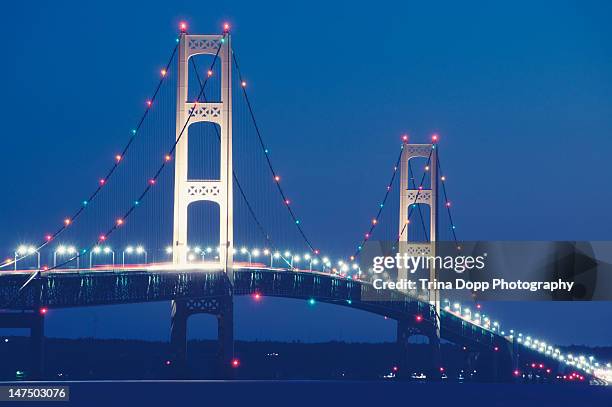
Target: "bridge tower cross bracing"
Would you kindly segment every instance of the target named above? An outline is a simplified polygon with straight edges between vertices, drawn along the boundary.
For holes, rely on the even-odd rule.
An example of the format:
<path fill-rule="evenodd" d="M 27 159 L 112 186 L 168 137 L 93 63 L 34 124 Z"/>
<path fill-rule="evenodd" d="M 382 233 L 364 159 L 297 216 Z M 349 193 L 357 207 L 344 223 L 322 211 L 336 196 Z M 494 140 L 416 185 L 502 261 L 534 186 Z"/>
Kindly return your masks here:
<path fill-rule="evenodd" d="M 182 34 L 179 40 L 176 121 L 176 138 L 181 137 L 176 147 L 175 160 L 174 212 L 173 241 L 173 264 L 178 265 L 187 265 L 188 245 L 188 208 L 191 203 L 199 201 L 211 201 L 219 205 L 219 259 L 221 267 L 231 276 L 233 261 L 233 186 L 232 137 L 232 117 L 231 40 L 229 35 L 200 35 Z M 189 126 L 198 122 L 212 122 L 220 127 L 220 179 L 205 180 L 189 178 L 188 170 Z M 200 54 L 217 55 L 221 73 L 221 94 L 220 101 L 188 101 L 188 59 Z M 189 124 L 183 132 L 183 128 L 189 119 Z"/>

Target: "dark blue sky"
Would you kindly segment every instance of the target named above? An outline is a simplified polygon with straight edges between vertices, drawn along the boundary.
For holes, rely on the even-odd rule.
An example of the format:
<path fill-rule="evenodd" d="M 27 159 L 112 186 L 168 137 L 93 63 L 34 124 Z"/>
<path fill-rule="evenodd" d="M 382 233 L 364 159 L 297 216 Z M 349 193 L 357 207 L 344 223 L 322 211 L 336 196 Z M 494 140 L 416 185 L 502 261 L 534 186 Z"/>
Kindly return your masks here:
<path fill-rule="evenodd" d="M 234 40 L 264 134 L 308 232 L 319 242 L 319 246 L 348 251 L 363 232 L 387 179 L 401 133 L 409 132 L 415 141 L 425 141 L 433 131 L 441 133 L 446 168 L 460 239 L 610 240 L 612 223 L 609 154 L 612 149 L 612 7 L 607 1 L 493 2 L 375 2 L 195 2 L 150 0 L 139 2 L 14 2 L 4 5 L 0 36 L 2 46 L 0 124 L 4 150 L 0 171 L 2 228 L 0 246 L 9 250 L 24 236 L 40 236 L 74 206 L 109 162 L 97 151 L 112 152 L 126 141 L 126 130 L 133 125 L 175 38 L 178 20 L 188 19 L 191 32 L 216 33 L 224 20 L 232 23 Z M 326 306 L 311 309 L 300 303 L 285 307 L 267 303 L 257 312 L 247 301 L 238 308 L 239 337 L 299 338 L 307 325 L 310 338 L 390 339 L 393 329 L 375 317 Z M 491 305 L 502 321 L 562 343 L 612 344 L 612 330 L 600 323 L 612 317 L 610 303 L 593 304 L 531 304 Z M 91 334 L 93 315 L 99 315 L 97 335 L 167 337 L 167 305 L 126 306 L 120 314 L 111 309 L 55 311 L 48 322 L 51 335 L 63 335 L 70 324 L 71 335 Z M 584 322 L 580 332 L 567 325 L 565 317 Z M 309 332 L 316 320 L 321 334 Z M 203 336 L 213 331 L 208 326 L 200 331 Z M 559 318 L 544 317 L 552 310 Z"/>

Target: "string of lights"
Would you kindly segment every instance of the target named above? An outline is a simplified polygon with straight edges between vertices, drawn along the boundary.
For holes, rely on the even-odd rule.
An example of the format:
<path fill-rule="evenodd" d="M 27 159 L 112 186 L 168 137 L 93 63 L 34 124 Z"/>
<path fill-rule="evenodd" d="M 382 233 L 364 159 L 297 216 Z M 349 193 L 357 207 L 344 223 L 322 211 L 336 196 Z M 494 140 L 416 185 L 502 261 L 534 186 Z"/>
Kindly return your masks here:
<path fill-rule="evenodd" d="M 455 244 L 457 244 L 458 240 L 456 234 L 456 228 L 451 212 L 451 201 L 449 201 L 446 186 L 446 177 L 443 172 L 440 161 L 440 154 L 438 150 L 437 164 L 440 175 L 441 173 L 440 179 L 442 186 L 446 209 L 448 214 L 452 232 Z"/>
<path fill-rule="evenodd" d="M 364 235 L 354 254 L 349 259 L 354 260 L 361 252 L 365 244 L 371 237 L 376 227 L 379 223 L 380 217 L 390 192 L 399 167 L 402 155 L 405 147 L 408 141 L 408 135 L 403 135 L 401 149 L 400 153 L 396 161 L 390 181 L 387 185 L 385 194 L 383 199 L 379 205 L 378 211 L 376 215 L 372 220 L 370 228 Z M 404 232 L 407 225 L 410 221 L 413 209 L 417 201 L 425 179 L 425 172 L 421 179 L 414 201 L 410 206 L 408 217 L 408 221 L 404 224 L 401 232 L 399 233 L 397 243 L 400 237 Z M 432 143 L 432 149 L 429 154 L 426 166 L 429 166 L 433 150 L 437 142 L 438 136 L 436 135 L 432 136 L 433 145 Z"/>
<path fill-rule="evenodd" d="M 241 85 L 243 95 L 245 100 L 261 147 L 265 156 L 266 161 L 283 202 L 291 218 L 299 233 L 312 253 L 319 256 L 320 251 L 314 247 L 311 241 L 307 236 L 302 227 L 300 220 L 290 205 L 291 201 L 288 199 L 286 194 L 280 183 L 281 178 L 275 170 L 272 164 L 268 149 L 265 144 L 258 125 L 246 88 L 247 84 L 242 75 L 235 52 L 232 55 Z"/>
<path fill-rule="evenodd" d="M 378 210 L 376 214 L 372 219 L 370 228 L 365 234 L 363 238 L 357 247 L 357 249 L 351 257 L 352 260 L 357 257 L 361 251 L 365 243 L 370 237 L 378 224 L 384 207 L 391 191 L 393 183 L 396 177 L 400 164 L 401 159 L 405 145 L 406 145 L 407 138 L 406 134 L 403 138 L 403 142 L 400 148 L 400 153 L 399 153 L 394 165 L 392 174 L 388 183 L 386 189 L 383 199 L 379 205 Z"/>
<path fill-rule="evenodd" d="M 172 62 L 176 54 L 178 47 L 178 37 L 176 44 L 164 68 L 160 69 L 160 78 L 152 95 L 146 102 L 146 106 L 144 111 L 137 123 L 136 127 L 131 130 L 129 139 L 118 154 L 114 158 L 113 164 L 105 174 L 98 182 L 97 186 L 93 192 L 86 199 L 82 201 L 78 209 L 70 216 L 65 218 L 60 228 L 53 233 L 46 234 L 42 242 L 35 247 L 35 251 L 29 251 L 32 253 L 25 253 L 14 258 L 10 258 L 2 264 L 0 264 L 0 268 L 7 267 L 23 259 L 40 250 L 56 238 L 67 229 L 74 224 L 77 219 L 83 214 L 86 209 L 96 198 L 111 178 L 125 157 L 144 123 L 160 90 L 162 85 L 165 81 Z"/>
<path fill-rule="evenodd" d="M 112 233 L 124 224 L 127 218 L 131 215 L 151 189 L 156 183 L 158 178 L 162 171 L 170 161 L 175 150 L 190 122 L 193 116 L 193 112 L 204 92 L 208 80 L 208 76 L 202 86 L 196 99 L 193 103 L 191 111 L 168 153 L 164 157 L 161 164 L 153 176 L 148 180 L 147 185 L 138 197 L 121 217 L 117 218 L 112 227 L 98 237 L 97 242 L 82 250 L 67 260 L 50 268 L 46 268 L 45 272 L 60 268 L 81 257 L 97 246 L 105 242 Z M 210 66 L 209 71 L 213 70 L 218 58 L 219 53 L 229 31 L 228 26 L 225 24 L 221 40 Z M 36 270 L 19 289 L 14 297 L 9 302 L 8 306 L 19 296 L 22 291 L 34 278 L 41 270 Z M 186 24 L 181 23 L 181 36 L 186 34 Z M 153 103 L 146 103 L 149 107 Z"/>

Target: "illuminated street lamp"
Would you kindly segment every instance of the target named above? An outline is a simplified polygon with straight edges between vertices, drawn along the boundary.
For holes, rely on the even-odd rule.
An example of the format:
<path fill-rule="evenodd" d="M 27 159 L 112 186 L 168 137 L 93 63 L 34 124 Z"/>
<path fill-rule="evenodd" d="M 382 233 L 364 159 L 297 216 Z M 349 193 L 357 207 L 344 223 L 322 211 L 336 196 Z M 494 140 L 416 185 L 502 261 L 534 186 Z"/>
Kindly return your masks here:
<path fill-rule="evenodd" d="M 254 250 L 253 248 L 251 252 L 252 256 L 252 257 L 256 259 L 261 253 L 259 249 L 255 248 Z"/>
<path fill-rule="evenodd" d="M 312 271 L 313 258 L 312 257 L 309 253 L 307 253 L 303 255 L 303 257 L 304 259 L 309 262 L 309 271 Z"/>
<path fill-rule="evenodd" d="M 202 251 L 202 257 L 203 261 L 204 259 L 207 254 L 210 255 L 213 251 L 212 247 L 208 246 L 205 250 Z"/>
<path fill-rule="evenodd" d="M 322 260 L 323 264 L 322 265 L 322 272 L 325 272 L 325 268 L 327 267 L 329 268 L 331 267 L 331 263 L 328 257 L 323 257 Z"/>
<path fill-rule="evenodd" d="M 27 255 L 37 254 L 37 269 L 41 270 L 40 269 L 40 252 L 33 246 L 24 245 L 20 245 L 14 253 L 14 269 L 17 270 L 17 265 L 18 257 L 21 256 L 22 258 Z"/>
<path fill-rule="evenodd" d="M 453 304 L 453 308 L 454 312 L 460 316 L 461 314 L 461 304 L 457 302 Z"/>
<path fill-rule="evenodd" d="M 272 267 L 273 255 L 271 251 L 269 249 L 265 248 L 264 248 L 262 252 L 263 255 L 265 256 L 269 256 L 270 262 L 270 267 Z"/>
<path fill-rule="evenodd" d="M 360 277 L 362 272 L 361 271 L 360 267 L 358 263 L 353 263 L 352 266 L 351 266 L 354 271 L 357 271 L 358 276 Z"/>
<path fill-rule="evenodd" d="M 115 253 L 111 248 L 107 246 L 102 248 L 101 246 L 96 246 L 91 250 L 90 255 L 89 269 L 93 267 L 93 255 L 106 254 L 111 254 L 112 256 L 112 264 L 114 268 L 115 262 Z"/>
<path fill-rule="evenodd" d="M 289 264 L 291 269 L 293 269 L 293 257 L 290 251 L 285 251 L 283 255 L 283 256 L 286 262 L 287 260 L 287 258 L 291 258 Z"/>
<path fill-rule="evenodd" d="M 272 254 L 271 253 L 270 264 L 271 269 L 273 266 L 273 259 L 279 259 L 281 256 L 280 252 L 276 251 Z"/>
<path fill-rule="evenodd" d="M 251 252 L 245 247 L 242 247 L 240 250 L 240 253 L 243 254 L 247 254 L 248 256 L 248 260 L 249 266 L 252 262 Z"/>
<path fill-rule="evenodd" d="M 146 265 L 147 261 L 147 253 L 143 246 L 140 245 L 135 248 L 132 246 L 127 246 L 122 252 L 122 266 L 125 267 L 125 254 L 131 254 L 135 253 L 139 255 L 143 255 L 144 253 L 144 262 Z"/>
<path fill-rule="evenodd" d="M 67 254 L 67 255 L 72 256 L 76 254 L 77 252 L 76 248 L 73 246 L 67 246 L 61 245 L 57 247 L 58 248 L 54 251 L 53 262 L 53 267 L 57 267 L 57 257 L 58 255 L 63 256 Z M 76 263 L 77 270 L 79 267 L 79 256 L 76 256 Z"/>

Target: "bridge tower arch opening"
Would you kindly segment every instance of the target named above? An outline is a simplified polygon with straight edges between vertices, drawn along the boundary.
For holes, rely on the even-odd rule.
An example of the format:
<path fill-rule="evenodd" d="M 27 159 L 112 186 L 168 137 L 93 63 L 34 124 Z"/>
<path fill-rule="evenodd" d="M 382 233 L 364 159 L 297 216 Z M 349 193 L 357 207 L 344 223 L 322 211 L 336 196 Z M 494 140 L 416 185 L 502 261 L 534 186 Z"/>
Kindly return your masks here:
<path fill-rule="evenodd" d="M 179 39 L 176 120 L 176 137 L 178 141 L 175 153 L 174 212 L 173 231 L 173 264 L 184 265 L 188 263 L 188 206 L 194 202 L 201 201 L 213 201 L 219 206 L 219 263 L 226 273 L 231 277 L 233 262 L 233 190 L 232 173 L 233 169 L 232 152 L 232 117 L 231 40 L 229 34 L 219 35 L 195 35 L 183 33 Z M 189 144 L 189 126 L 199 122 L 210 122 L 219 126 L 220 136 L 220 160 L 219 177 L 215 179 L 191 179 L 188 174 Z M 190 58 L 202 54 L 215 56 L 220 64 L 220 101 L 188 100 L 189 66 Z"/>

